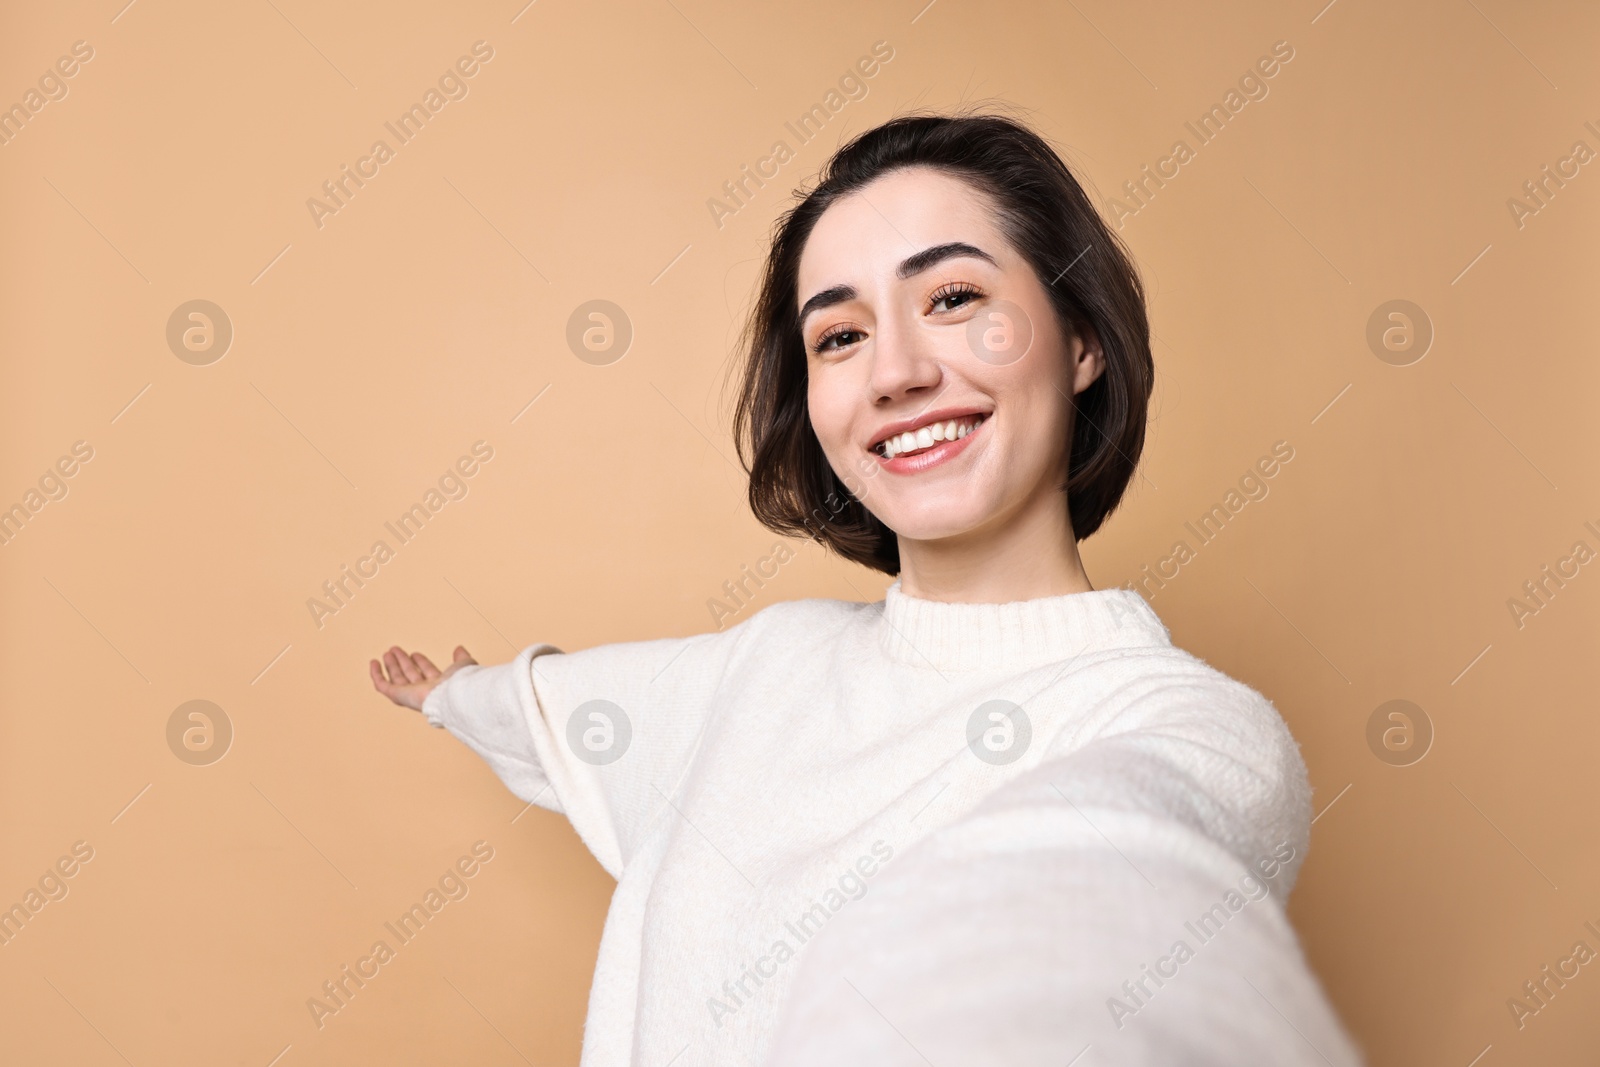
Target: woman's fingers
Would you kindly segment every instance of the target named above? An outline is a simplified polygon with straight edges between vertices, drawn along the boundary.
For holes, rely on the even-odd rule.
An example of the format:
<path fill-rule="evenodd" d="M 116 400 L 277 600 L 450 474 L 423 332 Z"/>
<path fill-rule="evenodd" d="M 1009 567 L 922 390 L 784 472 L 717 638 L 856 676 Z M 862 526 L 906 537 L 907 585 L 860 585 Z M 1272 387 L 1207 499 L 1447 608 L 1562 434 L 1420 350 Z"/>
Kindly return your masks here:
<path fill-rule="evenodd" d="M 476 663 L 462 645 L 456 647 L 453 656 L 453 663 L 448 672 L 443 672 L 422 652 L 408 653 L 398 646 L 393 646 L 380 658 L 369 661 L 369 673 L 376 690 L 397 704 L 418 710 L 425 695 L 440 683 L 442 679 L 464 664 Z"/>
<path fill-rule="evenodd" d="M 398 658 L 397 649 L 392 648 L 383 654 L 382 659 L 391 685 L 403 684 L 405 680 Z"/>
<path fill-rule="evenodd" d="M 386 655 L 385 659 L 389 666 L 391 676 L 397 683 L 408 684 L 414 684 L 423 680 L 423 676 L 409 654 L 405 653 L 399 646 L 394 646 Z"/>
<path fill-rule="evenodd" d="M 413 658 L 423 676 L 424 680 L 433 681 L 442 676 L 440 671 L 421 651 L 413 654 Z"/>

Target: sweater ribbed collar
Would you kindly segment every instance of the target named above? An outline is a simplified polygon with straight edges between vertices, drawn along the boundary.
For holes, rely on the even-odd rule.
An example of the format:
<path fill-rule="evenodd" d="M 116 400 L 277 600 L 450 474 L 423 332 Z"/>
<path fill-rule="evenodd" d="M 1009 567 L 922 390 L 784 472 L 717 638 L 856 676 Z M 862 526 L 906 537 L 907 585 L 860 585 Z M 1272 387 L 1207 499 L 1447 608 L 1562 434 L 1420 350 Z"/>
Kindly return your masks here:
<path fill-rule="evenodd" d="M 1002 603 L 952 603 L 920 599 L 903 593 L 898 578 L 887 590 L 881 603 L 880 644 L 885 655 L 896 662 L 943 671 L 975 671 L 1028 668 L 1110 648 L 1171 646 L 1170 633 L 1143 597 L 1133 590 L 1119 587 Z"/>

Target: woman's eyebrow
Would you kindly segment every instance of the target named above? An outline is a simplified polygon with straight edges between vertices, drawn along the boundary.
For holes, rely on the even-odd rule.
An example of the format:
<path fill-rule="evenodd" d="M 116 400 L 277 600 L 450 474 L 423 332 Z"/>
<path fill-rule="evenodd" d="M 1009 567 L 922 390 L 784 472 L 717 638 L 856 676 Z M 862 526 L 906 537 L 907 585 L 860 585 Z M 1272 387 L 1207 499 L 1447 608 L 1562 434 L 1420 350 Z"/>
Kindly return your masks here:
<path fill-rule="evenodd" d="M 809 315 L 815 311 L 854 299 L 857 295 L 856 289 L 852 286 L 840 284 L 821 291 L 809 298 L 801 308 L 798 317 L 799 326 L 803 327 Z"/>
<path fill-rule="evenodd" d="M 900 279 L 907 279 L 947 259 L 965 256 L 980 258 L 997 267 L 998 265 L 992 256 L 975 246 L 962 242 L 951 242 L 930 247 L 907 258 L 898 265 L 896 273 Z"/>
<path fill-rule="evenodd" d="M 908 257 L 897 266 L 896 275 L 901 279 L 908 279 L 948 259 L 966 256 L 980 258 L 998 267 L 994 258 L 980 248 L 964 242 L 949 242 L 927 248 Z M 853 286 L 840 284 L 821 291 L 809 298 L 801 308 L 797 318 L 801 327 L 812 312 L 857 298 L 857 292 Z"/>

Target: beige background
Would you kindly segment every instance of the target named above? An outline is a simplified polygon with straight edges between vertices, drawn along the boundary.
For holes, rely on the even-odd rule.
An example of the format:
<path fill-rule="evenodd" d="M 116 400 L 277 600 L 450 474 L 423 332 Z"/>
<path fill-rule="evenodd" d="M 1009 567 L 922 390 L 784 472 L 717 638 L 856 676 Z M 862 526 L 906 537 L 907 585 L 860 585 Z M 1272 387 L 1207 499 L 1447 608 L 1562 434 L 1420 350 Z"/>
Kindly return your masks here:
<path fill-rule="evenodd" d="M 0 103 L 17 102 L 76 40 L 95 54 L 0 152 L 3 203 L 0 506 L 10 507 L 80 439 L 94 455 L 0 552 L 4 828 L 0 904 L 15 902 L 78 840 L 95 855 L 0 953 L 0 1061 L 87 1064 L 576 1063 L 590 973 L 611 885 L 558 815 L 524 808 L 467 749 L 371 692 L 365 660 L 395 641 L 442 657 L 460 640 L 487 663 L 540 639 L 568 648 L 709 629 L 708 600 L 775 541 L 749 517 L 728 437 L 722 379 L 772 218 L 840 140 L 906 108 L 992 99 L 1022 106 L 1102 199 L 1156 161 L 1280 39 L 1295 57 L 1122 228 L 1149 282 L 1159 379 L 1143 479 L 1085 553 L 1098 586 L 1131 583 L 1280 439 L 1296 457 L 1152 600 L 1180 644 L 1272 697 L 1301 742 L 1321 814 L 1291 911 L 1315 969 L 1374 1064 L 1570 1064 L 1600 1046 L 1600 967 L 1589 966 L 1519 1031 L 1505 1002 L 1600 921 L 1594 686 L 1600 565 L 1589 564 L 1519 629 L 1506 602 L 1581 540 L 1599 551 L 1592 306 L 1600 179 L 1588 164 L 1519 228 L 1506 202 L 1600 127 L 1599 12 L 1578 2 L 1235 3 L 1222 15 L 1175 4 L 741 4 L 688 0 L 328 6 L 297 0 L 103 2 L 11 6 L 0 41 Z M 319 1032 L 305 1004 L 479 839 L 496 850 L 469 887 Z M 480 438 L 495 458 L 338 613 L 316 626 L 305 604 Z M 479 39 L 495 57 L 320 230 L 305 205 Z M 804 595 L 876 600 L 887 581 L 804 545 L 750 608 Z M 597 297 L 624 307 L 636 333 L 624 359 L 601 367 L 575 359 L 564 338 L 571 311 Z M 1436 334 L 1424 358 L 1403 368 L 1380 361 L 1365 341 L 1369 316 L 1394 298 L 1420 304 Z M 1367 745 L 1368 716 L 1395 697 L 1419 704 L 1437 734 L 1420 763 L 1387 765 Z M 167 318 L 193 298 L 221 305 L 236 333 L 223 359 L 195 367 L 167 348 Z M 221 706 L 236 732 L 222 761 L 193 767 L 167 748 L 167 719 L 194 698 Z M 785 129 L 880 39 L 895 57 L 803 147 Z M 719 229 L 706 201 L 781 138 L 797 157 Z"/>

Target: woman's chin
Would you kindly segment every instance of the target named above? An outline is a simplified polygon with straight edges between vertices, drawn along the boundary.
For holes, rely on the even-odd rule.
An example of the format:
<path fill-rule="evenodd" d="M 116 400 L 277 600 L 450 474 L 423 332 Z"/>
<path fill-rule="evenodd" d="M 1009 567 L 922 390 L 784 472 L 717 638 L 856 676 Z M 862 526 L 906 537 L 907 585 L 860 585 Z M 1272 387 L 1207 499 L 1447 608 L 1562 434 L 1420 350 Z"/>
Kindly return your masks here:
<path fill-rule="evenodd" d="M 953 540 L 970 533 L 982 525 L 982 517 L 957 514 L 952 514 L 950 507 L 940 507 L 937 514 L 916 514 L 896 521 L 892 518 L 885 518 L 885 522 L 901 539 L 925 543 Z"/>

